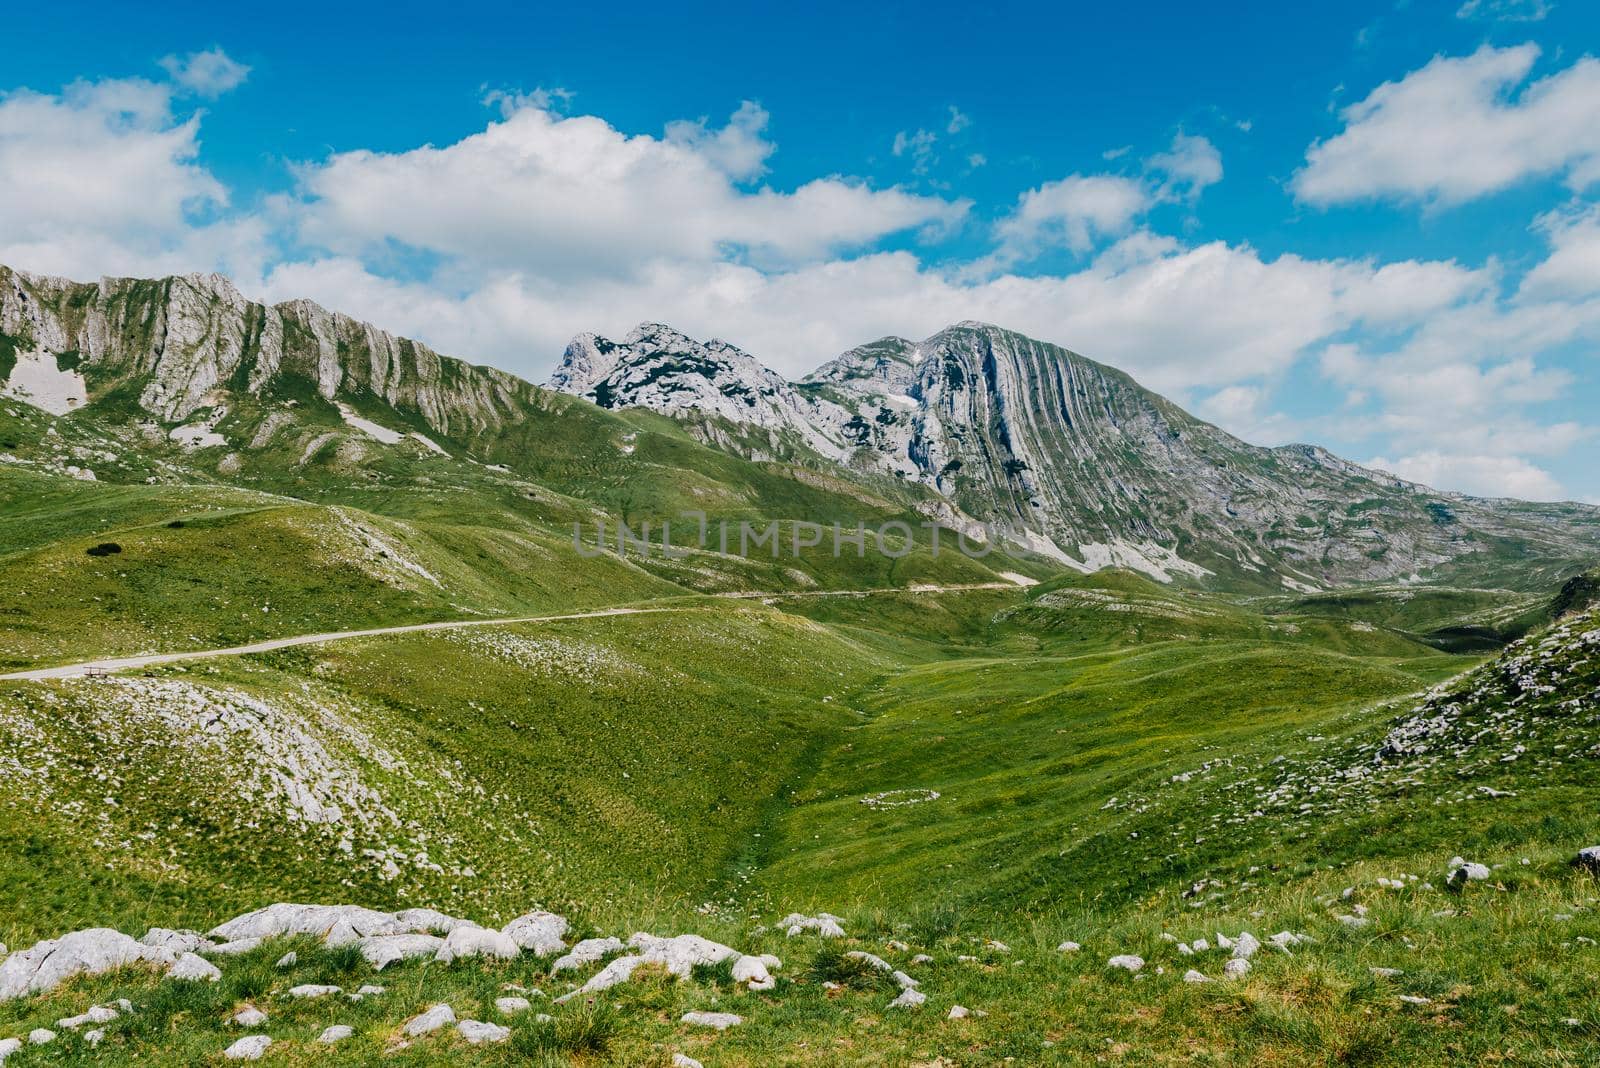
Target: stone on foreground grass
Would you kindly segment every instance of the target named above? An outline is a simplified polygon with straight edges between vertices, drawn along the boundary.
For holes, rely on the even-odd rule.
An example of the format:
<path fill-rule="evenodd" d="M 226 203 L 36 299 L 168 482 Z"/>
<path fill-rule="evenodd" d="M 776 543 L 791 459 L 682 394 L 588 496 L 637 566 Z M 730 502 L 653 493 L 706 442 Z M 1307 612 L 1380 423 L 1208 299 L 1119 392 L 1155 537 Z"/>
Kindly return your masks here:
<path fill-rule="evenodd" d="M 569 928 L 567 920 L 559 915 L 543 911 L 534 911 L 512 920 L 501 930 L 521 948 L 539 956 L 546 956 L 566 951 L 564 938 Z"/>
<path fill-rule="evenodd" d="M 223 1055 L 227 1060 L 259 1060 L 272 1044 L 272 1039 L 265 1035 L 253 1035 L 239 1039 L 224 1050 Z"/>
<path fill-rule="evenodd" d="M 721 1031 L 742 1023 L 742 1017 L 732 1013 L 718 1012 L 691 1011 L 684 1014 L 681 1018 L 681 1022 L 700 1027 L 710 1028 Z"/>
<path fill-rule="evenodd" d="M 30 948 L 12 953 L 0 964 L 0 1002 L 51 990 L 67 980 L 82 975 L 97 975 L 139 963 L 171 965 L 177 956 L 167 948 L 145 945 L 122 933 L 106 928 L 95 928 L 71 933 L 61 938 L 41 941 Z"/>
<path fill-rule="evenodd" d="M 1135 974 L 1145 966 L 1145 960 L 1137 955 L 1123 954 L 1111 957 L 1107 962 L 1107 967 L 1113 969 L 1122 969 Z"/>
<path fill-rule="evenodd" d="M 498 1043 L 508 1040 L 511 1034 L 510 1028 L 471 1019 L 458 1022 L 457 1030 L 464 1040 L 471 1044 Z"/>
<path fill-rule="evenodd" d="M 332 1045 L 351 1037 L 354 1033 L 353 1028 L 347 1025 L 334 1025 L 327 1027 L 319 1036 L 316 1042 L 326 1045 Z"/>
<path fill-rule="evenodd" d="M 184 952 L 166 972 L 167 977 L 172 980 L 217 982 L 221 979 L 221 971 L 214 965 L 191 952 Z"/>
<path fill-rule="evenodd" d="M 414 1037 L 430 1033 L 457 1021 L 453 1008 L 446 1004 L 438 1004 L 407 1021 L 402 1029 L 405 1035 Z"/>
<path fill-rule="evenodd" d="M 550 968 L 551 974 L 557 974 L 564 971 L 580 969 L 596 963 L 611 953 L 619 952 L 625 947 L 619 938 L 612 937 L 586 939 L 579 942 L 568 952 L 553 963 Z"/>
<path fill-rule="evenodd" d="M 519 1014 L 528 1011 L 531 1007 L 531 1002 L 526 998 L 518 996 L 509 996 L 496 999 L 494 1003 L 497 1012 L 507 1016 Z"/>

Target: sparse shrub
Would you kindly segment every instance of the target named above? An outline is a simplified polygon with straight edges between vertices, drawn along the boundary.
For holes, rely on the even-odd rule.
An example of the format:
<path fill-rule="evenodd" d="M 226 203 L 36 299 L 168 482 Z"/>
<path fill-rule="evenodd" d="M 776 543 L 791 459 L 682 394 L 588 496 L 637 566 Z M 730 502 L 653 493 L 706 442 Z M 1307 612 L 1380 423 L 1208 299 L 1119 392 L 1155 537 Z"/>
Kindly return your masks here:
<path fill-rule="evenodd" d="M 94 557 L 103 557 L 123 552 L 120 544 L 112 542 L 100 543 L 85 550 L 88 555 Z"/>

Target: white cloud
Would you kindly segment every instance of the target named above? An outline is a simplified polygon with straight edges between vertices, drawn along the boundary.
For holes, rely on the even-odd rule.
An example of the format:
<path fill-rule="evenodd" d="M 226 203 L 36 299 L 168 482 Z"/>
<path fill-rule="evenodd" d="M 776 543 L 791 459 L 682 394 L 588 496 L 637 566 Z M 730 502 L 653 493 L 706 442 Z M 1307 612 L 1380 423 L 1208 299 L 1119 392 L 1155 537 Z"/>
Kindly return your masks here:
<path fill-rule="evenodd" d="M 1318 205 L 1387 197 L 1448 205 L 1487 195 L 1535 176 L 1564 175 L 1571 188 L 1583 189 L 1600 178 L 1600 61 L 1586 55 L 1561 71 L 1530 84 L 1513 98 L 1513 90 L 1526 81 L 1540 52 L 1532 43 L 1503 49 L 1485 46 L 1466 58 L 1438 57 L 1399 81 L 1382 84 L 1363 101 L 1343 109 L 1344 131 L 1307 149 L 1305 166 L 1295 175 L 1291 186 L 1298 200 Z"/>
<path fill-rule="evenodd" d="M 199 117 L 177 118 L 168 86 L 132 79 L 73 83 L 56 96 L 21 90 L 0 95 L 0 261 L 46 271 L 96 278 L 103 273 L 164 273 L 198 262 L 249 270 L 256 264 L 252 247 L 265 228 L 259 220 L 216 222 L 213 216 L 228 204 L 228 190 L 197 161 Z"/>
<path fill-rule="evenodd" d="M 1525 275 L 1520 284 L 1519 294 L 1526 299 L 1559 298 L 1582 299 L 1600 297 L 1600 205 L 1588 205 L 1580 208 L 1548 213 L 1536 223 L 1545 233 L 1552 247 L 1552 254 Z"/>
<path fill-rule="evenodd" d="M 955 105 L 950 105 L 948 109 L 949 113 L 949 119 L 946 126 L 946 133 L 953 135 L 959 133 L 972 125 L 972 118 L 960 111 Z"/>
<path fill-rule="evenodd" d="M 802 262 L 868 244 L 893 233 L 959 223 L 968 205 L 833 177 L 813 180 L 790 192 L 740 189 L 734 182 L 757 173 L 770 147 L 760 136 L 767 117 L 758 107 L 746 103 L 720 131 L 699 123 L 673 123 L 664 138 L 625 135 L 595 116 L 564 117 L 530 105 L 454 144 L 393 153 L 350 151 L 297 169 L 305 203 L 302 238 L 339 254 L 357 255 L 396 243 L 459 259 L 477 270 L 511 270 L 562 280 L 586 276 L 630 276 L 657 260 L 719 261 L 733 252 L 769 266 Z"/>
<path fill-rule="evenodd" d="M 1414 453 L 1391 461 L 1378 456 L 1366 465 L 1428 486 L 1449 488 L 1479 496 L 1515 498 L 1538 501 L 1557 501 L 1568 499 L 1560 484 L 1549 473 L 1525 460 L 1512 456 L 1447 454 L 1435 451 Z"/>
<path fill-rule="evenodd" d="M 160 60 L 160 66 L 166 70 L 175 83 L 188 91 L 204 97 L 215 97 L 237 87 L 245 81 L 252 68 L 232 59 L 218 46 L 204 51 L 194 52 L 182 57 L 170 55 Z"/>
<path fill-rule="evenodd" d="M 1220 181 L 1223 175 L 1221 155 L 1212 142 L 1202 136 L 1184 134 L 1180 131 L 1175 137 L 1171 148 L 1168 152 L 1155 155 L 1145 162 L 1150 169 L 1164 175 L 1159 194 L 1163 199 L 1176 197 L 1191 200 L 1197 198 L 1204 189 Z"/>
<path fill-rule="evenodd" d="M 1110 175 L 1073 175 L 1024 192 L 1013 212 L 995 227 L 1005 258 L 1013 262 L 1054 246 L 1063 246 L 1076 252 L 1087 252 L 1099 239 L 1124 235 L 1152 203 L 1149 191 L 1138 180 Z"/>
<path fill-rule="evenodd" d="M 1532 22 L 1541 21 L 1548 16 L 1554 5 L 1548 0 L 1466 0 L 1456 12 L 1457 17 L 1463 19 L 1482 19 L 1515 22 Z"/>
<path fill-rule="evenodd" d="M 914 174 L 926 175 L 936 160 L 934 153 L 934 147 L 938 140 L 938 135 L 926 129 L 918 129 L 914 133 L 902 130 L 896 133 L 892 146 L 892 154 L 897 157 L 909 156 L 912 161 Z"/>

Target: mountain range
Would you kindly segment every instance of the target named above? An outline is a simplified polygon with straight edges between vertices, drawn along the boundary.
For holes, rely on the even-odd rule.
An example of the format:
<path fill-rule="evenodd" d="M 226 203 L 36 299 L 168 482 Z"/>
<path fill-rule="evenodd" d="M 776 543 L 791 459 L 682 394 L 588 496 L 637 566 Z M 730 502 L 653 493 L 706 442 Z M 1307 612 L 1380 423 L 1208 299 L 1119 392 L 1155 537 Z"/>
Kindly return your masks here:
<path fill-rule="evenodd" d="M 572 394 L 610 413 L 644 409 L 668 417 L 705 445 L 803 481 L 819 479 L 907 502 L 917 513 L 975 535 L 985 531 L 1015 552 L 1079 571 L 1121 566 L 1167 581 L 1264 591 L 1311 590 L 1357 582 L 1462 580 L 1519 587 L 1547 586 L 1580 571 L 1600 540 L 1600 510 L 1576 504 L 1534 504 L 1440 492 L 1343 460 L 1314 445 L 1259 448 L 1199 419 L 1116 370 L 1058 346 L 987 324 L 962 321 L 918 343 L 891 336 L 855 347 L 792 383 L 725 341 L 699 342 L 660 324 L 644 324 L 618 342 L 588 333 L 571 342 L 545 390 L 504 372 L 440 355 L 429 347 L 300 299 L 269 306 L 248 300 L 222 275 L 73 282 L 0 267 L 0 375 L 9 394 L 156 431 L 184 445 L 219 449 L 224 468 L 243 469 L 252 453 L 291 437 L 309 450 L 325 430 L 315 412 L 444 453 L 525 470 L 532 427 L 545 436 L 557 413 L 574 425 L 593 418 L 555 395 Z"/>

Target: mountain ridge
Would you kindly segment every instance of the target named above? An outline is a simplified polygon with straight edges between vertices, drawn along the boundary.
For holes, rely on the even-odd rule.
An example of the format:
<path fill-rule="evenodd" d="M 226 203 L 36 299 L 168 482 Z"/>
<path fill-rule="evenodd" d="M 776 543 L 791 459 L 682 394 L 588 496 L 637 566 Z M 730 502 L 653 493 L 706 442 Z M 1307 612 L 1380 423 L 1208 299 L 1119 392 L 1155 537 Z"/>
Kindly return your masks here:
<path fill-rule="evenodd" d="M 890 336 L 855 347 L 793 383 L 727 341 L 698 342 L 663 324 L 645 323 L 618 342 L 590 333 L 574 338 L 545 388 L 498 369 L 471 364 L 303 299 L 268 305 L 248 300 L 221 274 L 74 282 L 0 267 L 0 381 L 13 398 L 44 382 L 61 414 L 83 405 L 100 417 L 148 425 L 196 447 L 231 445 L 244 458 L 295 421 L 294 405 L 309 400 L 388 445 L 408 436 L 420 446 L 485 462 L 515 462 L 540 436 L 629 407 L 666 415 L 706 445 L 803 481 L 809 468 L 829 479 L 905 487 L 920 514 L 1078 571 L 1125 566 L 1159 579 L 1268 591 L 1324 588 L 1359 582 L 1479 580 L 1560 583 L 1594 560 L 1600 540 L 1600 510 L 1573 504 L 1539 505 L 1439 492 L 1355 465 L 1311 444 L 1261 449 L 1198 419 L 1118 369 L 991 324 L 963 320 L 917 343 Z M 626 422 L 572 436 L 574 449 L 594 449 L 596 433 L 628 451 Z M 305 438 L 302 464 L 323 439 Z M 564 460 L 574 478 L 584 465 Z"/>
<path fill-rule="evenodd" d="M 769 418 L 763 404 L 709 408 L 695 399 L 742 386 L 720 378 L 715 366 L 674 363 L 678 350 L 697 344 L 672 331 L 672 350 L 653 345 L 649 330 L 610 350 L 605 366 L 584 362 L 589 347 L 614 344 L 587 334 L 570 346 L 550 385 L 616 407 L 641 406 L 679 418 L 705 439 L 726 448 L 775 450 L 786 437 L 797 450 L 817 439 L 846 448 L 843 463 L 925 484 L 951 501 L 964 517 L 998 528 L 1005 537 L 1079 571 L 1123 565 L 1165 580 L 1273 572 L 1286 588 L 1410 578 L 1463 557 L 1475 538 L 1552 540 L 1579 558 L 1592 551 L 1560 530 L 1568 514 L 1591 526 L 1597 513 L 1576 504 L 1537 505 L 1436 490 L 1353 463 L 1313 444 L 1257 447 L 1193 416 L 1116 368 L 994 325 L 967 319 L 918 342 L 890 336 L 854 347 L 799 380 L 770 387 L 767 397 L 781 399 L 783 418 Z M 719 342 L 727 365 L 777 378 L 753 357 Z M 797 412 L 809 424 L 798 436 L 790 433 Z M 841 460 L 837 451 L 813 449 L 826 459 Z M 630 384 L 643 379 L 656 388 L 635 391 Z"/>

